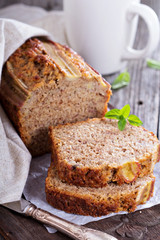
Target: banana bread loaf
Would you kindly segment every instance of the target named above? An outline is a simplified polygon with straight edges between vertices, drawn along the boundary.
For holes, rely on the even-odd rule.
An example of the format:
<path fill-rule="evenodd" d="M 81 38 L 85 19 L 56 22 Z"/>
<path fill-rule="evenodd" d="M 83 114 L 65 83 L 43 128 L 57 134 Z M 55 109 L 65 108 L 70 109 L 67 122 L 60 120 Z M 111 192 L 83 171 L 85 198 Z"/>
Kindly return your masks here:
<path fill-rule="evenodd" d="M 54 207 L 65 211 L 71 213 L 85 215 L 90 215 L 95 217 L 105 215 L 114 212 L 123 211 L 127 211 L 131 212 L 136 209 L 137 205 L 145 203 L 153 194 L 154 184 L 154 176 L 148 176 L 141 178 L 137 179 L 137 181 L 133 183 L 128 184 L 124 184 L 120 186 L 114 183 L 110 183 L 105 187 L 100 188 L 80 187 L 68 184 L 63 182 L 59 179 L 55 169 L 52 162 L 48 172 L 48 176 L 46 179 L 46 198 L 49 204 L 50 204 Z"/>
<path fill-rule="evenodd" d="M 160 144 L 156 136 L 142 127 L 131 126 L 128 122 L 125 130 L 121 131 L 118 129 L 117 120 L 102 118 L 96 118 L 71 124 L 60 125 L 55 127 L 50 127 L 50 134 L 52 149 L 52 159 L 57 170 L 60 179 L 70 184 L 81 186 L 98 187 L 102 187 L 106 185 L 110 182 L 116 182 L 119 184 L 125 183 L 130 183 L 134 181 L 139 177 L 145 176 L 153 172 L 154 165 L 158 161 Z"/>
<path fill-rule="evenodd" d="M 0 92 L 1 98 L 1 102 L 5 110 L 14 124 L 24 142 L 33 156 L 42 154 L 49 151 L 48 136 L 48 129 L 49 125 L 63 124 L 67 122 L 74 122 L 87 119 L 87 118 L 102 117 L 107 110 L 107 103 L 109 100 L 111 92 L 109 84 L 92 68 L 76 53 L 69 48 L 48 40 L 34 38 L 28 40 L 10 56 L 3 69 L 2 80 Z"/>

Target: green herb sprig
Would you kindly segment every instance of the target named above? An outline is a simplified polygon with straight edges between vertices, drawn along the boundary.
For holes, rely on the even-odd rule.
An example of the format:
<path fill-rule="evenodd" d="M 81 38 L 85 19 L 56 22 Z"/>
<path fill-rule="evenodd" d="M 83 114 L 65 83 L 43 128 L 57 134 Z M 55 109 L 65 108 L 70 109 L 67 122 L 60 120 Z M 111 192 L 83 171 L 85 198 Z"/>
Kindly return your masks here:
<path fill-rule="evenodd" d="M 147 65 L 148 67 L 160 70 L 160 61 L 157 61 L 153 59 L 147 59 L 146 62 L 147 60 Z"/>
<path fill-rule="evenodd" d="M 125 71 L 127 72 L 120 73 L 113 82 L 111 86 L 113 90 L 115 90 L 128 85 L 130 82 L 130 76 L 129 72 Z"/>
<path fill-rule="evenodd" d="M 130 105 L 129 104 L 125 105 L 122 109 L 113 109 L 109 111 L 105 114 L 105 117 L 111 119 L 117 119 L 118 121 L 118 127 L 120 131 L 123 131 L 125 128 L 127 121 L 127 119 L 129 123 L 134 126 L 139 126 L 143 124 L 143 123 L 137 116 L 132 114 L 130 115 L 129 116 L 130 112 Z"/>

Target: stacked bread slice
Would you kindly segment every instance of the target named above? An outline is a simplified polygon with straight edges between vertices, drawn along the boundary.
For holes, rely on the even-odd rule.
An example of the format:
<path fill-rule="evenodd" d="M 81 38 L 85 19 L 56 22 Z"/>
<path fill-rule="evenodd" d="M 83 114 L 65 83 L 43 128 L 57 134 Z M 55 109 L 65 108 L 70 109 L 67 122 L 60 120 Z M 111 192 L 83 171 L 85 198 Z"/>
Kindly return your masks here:
<path fill-rule="evenodd" d="M 52 158 L 51 165 L 48 171 L 48 176 L 46 179 L 46 196 L 48 203 L 57 208 L 72 213 L 85 215 L 98 216 L 105 215 L 112 212 L 125 211 L 134 211 L 137 205 L 144 203 L 153 195 L 154 183 L 155 179 L 153 175 L 154 164 L 158 161 L 160 144 L 156 136 L 142 127 L 127 125 L 124 131 L 120 131 L 117 126 L 117 120 L 113 120 L 104 118 L 95 118 L 80 122 L 50 127 L 50 135 L 52 150 Z"/>

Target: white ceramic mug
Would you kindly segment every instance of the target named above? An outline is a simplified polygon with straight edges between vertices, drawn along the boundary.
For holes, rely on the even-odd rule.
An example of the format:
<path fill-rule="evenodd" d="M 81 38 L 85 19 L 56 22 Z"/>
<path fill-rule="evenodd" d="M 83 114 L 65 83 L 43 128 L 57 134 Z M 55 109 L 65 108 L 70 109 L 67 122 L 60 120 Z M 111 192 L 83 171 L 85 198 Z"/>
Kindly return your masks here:
<path fill-rule="evenodd" d="M 65 27 L 69 45 L 76 51 L 93 67 L 102 74 L 109 74 L 118 71 L 124 67 L 127 59 L 136 59 L 143 58 L 150 54 L 156 48 L 159 41 L 160 30 L 159 29 L 159 21 L 157 16 L 151 8 L 145 5 L 140 3 L 140 0 L 68 0 L 64 0 L 64 7 Z M 133 48 L 132 49 L 136 33 L 138 16 L 142 17 L 147 26 L 149 34 L 147 43 L 142 50 L 137 50 Z"/>

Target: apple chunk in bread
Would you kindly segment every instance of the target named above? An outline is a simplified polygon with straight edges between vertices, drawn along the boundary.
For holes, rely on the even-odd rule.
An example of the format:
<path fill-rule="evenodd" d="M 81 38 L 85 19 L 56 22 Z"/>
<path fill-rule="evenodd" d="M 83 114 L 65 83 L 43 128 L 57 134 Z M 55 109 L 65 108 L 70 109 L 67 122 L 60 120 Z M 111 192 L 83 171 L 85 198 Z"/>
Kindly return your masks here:
<path fill-rule="evenodd" d="M 137 162 L 128 162 L 126 163 L 121 166 L 120 166 L 118 171 L 117 176 L 121 182 L 121 180 L 122 178 L 124 182 L 129 183 L 130 183 L 136 180 L 139 174 L 141 167 L 141 165 Z"/>
<path fill-rule="evenodd" d="M 137 196 L 136 200 L 138 204 L 143 204 L 150 199 L 151 196 L 152 198 L 154 189 L 155 177 L 153 181 L 151 181 L 147 182 L 145 187 L 143 189 L 142 187 L 140 191 L 139 189 L 139 194 Z"/>
<path fill-rule="evenodd" d="M 117 126 L 117 120 L 104 118 L 96 118 L 92 119 L 89 119 L 85 121 L 75 123 L 56 126 L 51 126 L 49 132 L 52 149 L 52 159 L 57 170 L 59 178 L 67 183 L 79 186 L 100 187 L 106 186 L 109 182 L 116 182 L 117 184 L 130 183 L 134 182 L 138 178 L 151 174 L 154 166 L 158 158 L 159 148 L 160 143 L 156 136 L 140 126 L 141 127 L 132 126 L 127 123 L 124 131 L 120 131 Z"/>

